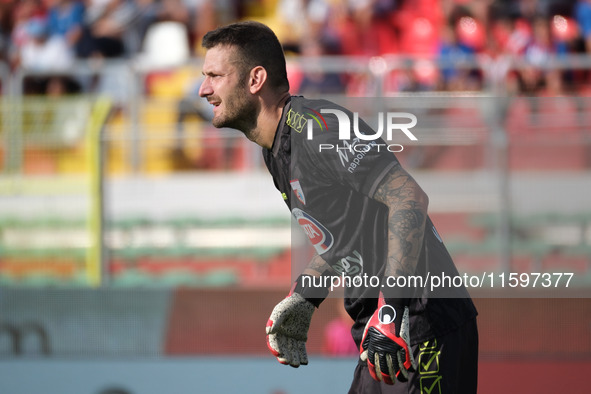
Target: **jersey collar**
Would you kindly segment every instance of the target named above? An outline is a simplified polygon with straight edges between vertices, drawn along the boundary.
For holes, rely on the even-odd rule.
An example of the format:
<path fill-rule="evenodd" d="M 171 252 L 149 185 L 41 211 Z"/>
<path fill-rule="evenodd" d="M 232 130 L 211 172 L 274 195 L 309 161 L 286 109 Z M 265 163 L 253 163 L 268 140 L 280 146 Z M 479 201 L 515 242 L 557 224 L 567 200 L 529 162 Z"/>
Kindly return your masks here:
<path fill-rule="evenodd" d="M 271 150 L 273 156 L 277 156 L 278 153 L 281 146 L 281 136 L 285 129 L 284 125 L 285 125 L 287 114 L 291 106 L 291 95 L 287 100 L 285 105 L 283 109 L 282 115 L 277 127 L 273 143 Z"/>

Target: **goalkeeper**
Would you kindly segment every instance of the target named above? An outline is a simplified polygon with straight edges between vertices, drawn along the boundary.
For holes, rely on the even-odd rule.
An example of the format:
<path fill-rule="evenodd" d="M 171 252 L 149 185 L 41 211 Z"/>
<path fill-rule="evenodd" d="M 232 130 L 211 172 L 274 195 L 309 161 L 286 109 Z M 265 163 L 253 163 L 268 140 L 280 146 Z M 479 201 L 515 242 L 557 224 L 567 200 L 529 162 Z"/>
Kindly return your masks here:
<path fill-rule="evenodd" d="M 219 28 L 206 34 L 201 42 L 206 51 L 203 67 L 204 80 L 199 93 L 213 105 L 213 126 L 239 129 L 249 139 L 262 147 L 264 160 L 277 188 L 294 217 L 304 229 L 317 253 L 294 283 L 288 296 L 279 302 L 270 315 L 266 328 L 268 348 L 281 363 L 297 367 L 308 363 L 305 345 L 310 321 L 315 310 L 328 295 L 328 288 L 309 286 L 313 278 L 337 275 L 366 275 L 382 278 L 381 286 L 345 288 L 345 308 L 354 321 L 351 332 L 359 350 L 359 360 L 349 393 L 475 393 L 477 385 L 478 338 L 475 308 L 465 289 L 443 289 L 437 294 L 430 293 L 428 288 L 397 288 L 388 286 L 388 278 L 414 275 L 457 274 L 455 266 L 427 213 L 428 198 L 416 182 L 401 166 L 393 154 L 370 143 L 361 150 L 361 139 L 339 140 L 340 114 L 354 120 L 354 113 L 327 100 L 313 100 L 290 95 L 283 50 L 275 35 L 267 26 L 254 22 L 241 22 Z M 358 131 L 368 136 L 376 133 L 366 124 L 359 120 Z M 342 146 L 340 151 L 322 151 L 321 146 Z"/>

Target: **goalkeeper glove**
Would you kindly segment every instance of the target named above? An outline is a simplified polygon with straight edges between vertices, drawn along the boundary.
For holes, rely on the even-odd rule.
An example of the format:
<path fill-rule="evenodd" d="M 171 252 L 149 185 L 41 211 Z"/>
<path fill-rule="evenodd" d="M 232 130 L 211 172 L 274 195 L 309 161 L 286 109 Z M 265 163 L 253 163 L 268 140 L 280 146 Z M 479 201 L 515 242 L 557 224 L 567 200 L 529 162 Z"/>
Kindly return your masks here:
<path fill-rule="evenodd" d="M 315 308 L 313 304 L 305 299 L 299 293 L 292 293 L 275 307 L 267 323 L 266 329 L 267 335 L 267 346 L 280 363 L 297 367 L 308 364 L 308 359 L 306 349 L 307 334 L 312 316 Z"/>
<path fill-rule="evenodd" d="M 287 297 L 274 307 L 266 326 L 267 342 L 268 348 L 280 363 L 294 367 L 308 364 L 308 360 L 306 348 L 307 335 L 313 313 L 328 293 L 321 292 L 320 298 L 306 298 L 304 293 L 314 293 L 301 286 L 301 275 L 294 285 L 293 289 Z M 313 294 L 318 296 L 318 291 Z"/>
<path fill-rule="evenodd" d="M 396 379 L 403 382 L 408 380 L 408 373 L 416 370 L 416 364 L 412 354 L 409 335 L 409 310 L 407 306 L 400 307 L 387 304 L 381 292 L 377 309 L 368 321 L 363 334 L 360 350 L 360 357 L 362 361 L 367 361 L 370 374 L 376 381 L 383 381 L 388 384 L 394 384 Z"/>

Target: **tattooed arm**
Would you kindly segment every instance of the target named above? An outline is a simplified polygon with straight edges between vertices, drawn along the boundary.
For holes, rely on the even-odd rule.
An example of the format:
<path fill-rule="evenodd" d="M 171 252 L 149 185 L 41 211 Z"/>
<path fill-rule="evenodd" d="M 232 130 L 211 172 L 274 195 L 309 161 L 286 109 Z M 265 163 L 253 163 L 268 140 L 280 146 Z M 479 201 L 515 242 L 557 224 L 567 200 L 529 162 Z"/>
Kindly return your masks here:
<path fill-rule="evenodd" d="M 334 274 L 337 272 L 322 258 L 316 254 L 311 260 L 306 267 L 303 272 L 304 275 L 317 276 L 321 276 L 329 274 Z"/>
<path fill-rule="evenodd" d="M 428 197 L 416 182 L 399 164 L 391 170 L 381 182 L 374 196 L 375 199 L 383 203 L 389 208 L 388 221 L 388 242 L 387 263 L 385 272 L 386 276 L 412 275 L 415 270 L 421 250 L 427 216 Z"/>

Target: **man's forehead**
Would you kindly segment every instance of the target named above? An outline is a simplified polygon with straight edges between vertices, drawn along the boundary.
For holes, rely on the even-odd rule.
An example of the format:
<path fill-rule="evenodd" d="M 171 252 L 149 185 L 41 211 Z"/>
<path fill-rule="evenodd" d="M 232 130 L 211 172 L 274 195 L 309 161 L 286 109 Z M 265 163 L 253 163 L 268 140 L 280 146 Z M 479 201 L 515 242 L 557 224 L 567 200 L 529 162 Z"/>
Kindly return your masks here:
<path fill-rule="evenodd" d="M 237 50 L 234 46 L 228 45 L 218 45 L 211 48 L 206 51 L 204 63 L 204 69 L 207 67 L 215 67 L 215 68 L 228 66 L 235 67 L 236 63 L 238 63 L 238 55 Z"/>

